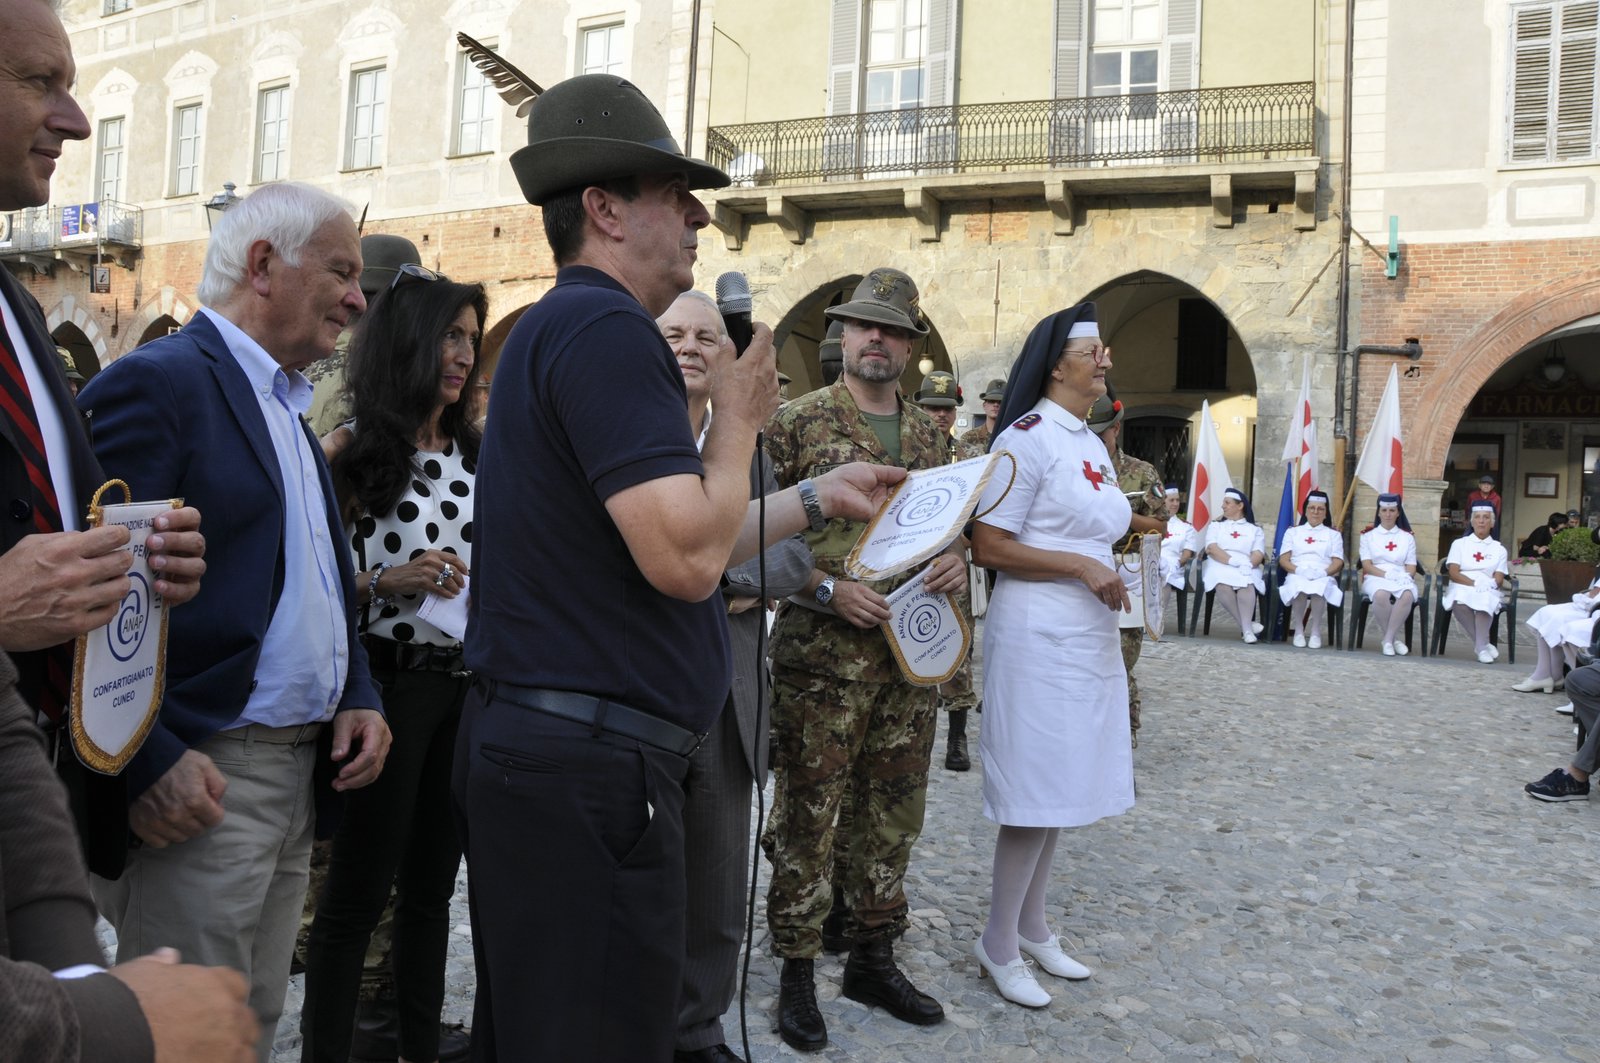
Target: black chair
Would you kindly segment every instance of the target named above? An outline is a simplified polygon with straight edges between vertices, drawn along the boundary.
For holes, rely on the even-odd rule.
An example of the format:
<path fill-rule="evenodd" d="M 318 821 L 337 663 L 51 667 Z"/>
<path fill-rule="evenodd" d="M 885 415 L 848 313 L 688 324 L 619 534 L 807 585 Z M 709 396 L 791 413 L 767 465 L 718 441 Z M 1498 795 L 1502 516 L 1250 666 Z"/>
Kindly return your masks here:
<path fill-rule="evenodd" d="M 1433 651 L 1434 655 L 1443 655 L 1447 644 L 1451 618 L 1450 611 L 1444 607 L 1443 600 L 1449 584 L 1448 561 L 1444 559 L 1440 561 L 1435 590 L 1434 628 L 1435 644 Z M 1513 575 L 1508 577 L 1509 599 L 1505 608 L 1493 617 L 1490 634 L 1490 643 L 1498 647 L 1501 617 L 1505 616 L 1509 625 L 1510 636 L 1507 647 L 1508 663 L 1515 664 L 1515 636 L 1517 620 L 1517 605 L 1519 590 L 1519 579 Z"/>
<path fill-rule="evenodd" d="M 1406 618 L 1404 627 L 1406 645 L 1419 651 L 1422 656 L 1428 656 L 1427 635 L 1427 605 L 1432 576 L 1425 573 L 1423 577 L 1423 589 L 1415 596 L 1412 607 Z M 1364 633 L 1372 601 L 1360 591 L 1360 574 L 1357 570 L 1351 578 L 1358 600 L 1346 649 L 1353 651 L 1364 646 Z M 1414 640 L 1414 625 L 1420 612 L 1425 631 L 1421 645 Z"/>

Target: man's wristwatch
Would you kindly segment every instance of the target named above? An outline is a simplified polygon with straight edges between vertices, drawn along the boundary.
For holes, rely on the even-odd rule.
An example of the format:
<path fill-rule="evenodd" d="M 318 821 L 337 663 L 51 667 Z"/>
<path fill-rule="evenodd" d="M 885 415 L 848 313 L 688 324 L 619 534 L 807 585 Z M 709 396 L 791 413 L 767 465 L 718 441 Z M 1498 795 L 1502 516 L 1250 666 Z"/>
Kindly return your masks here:
<path fill-rule="evenodd" d="M 828 606 L 834 595 L 835 581 L 832 576 L 826 576 L 816 589 L 814 593 L 815 599 L 819 605 Z"/>
<path fill-rule="evenodd" d="M 828 523 L 822 512 L 822 507 L 814 485 L 810 477 L 801 480 L 797 486 L 798 494 L 808 520 L 810 530 L 814 532 L 820 532 L 826 529 Z"/>

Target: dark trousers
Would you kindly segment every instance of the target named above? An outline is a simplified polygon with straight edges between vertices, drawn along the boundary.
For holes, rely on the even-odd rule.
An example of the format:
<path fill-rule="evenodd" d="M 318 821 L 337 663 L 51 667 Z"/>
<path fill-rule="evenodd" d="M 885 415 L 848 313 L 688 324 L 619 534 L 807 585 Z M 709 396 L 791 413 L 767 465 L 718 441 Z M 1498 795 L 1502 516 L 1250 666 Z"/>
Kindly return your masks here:
<path fill-rule="evenodd" d="M 487 685 L 480 682 L 467 699 L 457 744 L 453 788 L 469 873 L 469 897 L 478 983 L 471 1056 L 478 1063 L 665 1063 L 672 1058 L 685 943 L 684 792 L 688 758 L 487 696 Z"/>
<path fill-rule="evenodd" d="M 361 977 L 368 942 L 393 887 L 396 899 L 392 951 L 401 1056 L 413 1060 L 436 1060 L 449 928 L 449 909 L 461 856 L 450 789 L 456 734 L 470 679 L 443 672 L 375 670 L 393 740 L 383 771 L 374 783 L 351 793 L 332 848 L 325 889 L 319 899 L 307 944 L 305 1001 L 302 1012 L 302 1063 L 347 1063 Z"/>

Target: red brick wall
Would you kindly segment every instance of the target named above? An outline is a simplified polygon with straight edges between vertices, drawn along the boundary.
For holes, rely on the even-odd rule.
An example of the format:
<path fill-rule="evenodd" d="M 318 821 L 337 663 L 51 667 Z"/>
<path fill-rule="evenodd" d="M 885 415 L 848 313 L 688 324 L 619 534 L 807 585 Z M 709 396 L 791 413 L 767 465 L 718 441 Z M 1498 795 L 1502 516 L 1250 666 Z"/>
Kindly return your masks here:
<path fill-rule="evenodd" d="M 1600 311 L 1600 237 L 1579 239 L 1403 246 L 1399 277 L 1386 279 L 1381 262 L 1363 248 L 1359 250 L 1360 319 L 1353 327 L 1349 343 L 1398 344 L 1412 337 L 1420 340 L 1424 354 L 1419 363 L 1383 355 L 1361 356 L 1357 424 L 1358 450 L 1394 363 L 1401 367 L 1400 396 L 1406 439 L 1406 475 L 1413 477 L 1440 478 L 1450 441 L 1472 397 L 1497 368 L 1551 330 Z"/>

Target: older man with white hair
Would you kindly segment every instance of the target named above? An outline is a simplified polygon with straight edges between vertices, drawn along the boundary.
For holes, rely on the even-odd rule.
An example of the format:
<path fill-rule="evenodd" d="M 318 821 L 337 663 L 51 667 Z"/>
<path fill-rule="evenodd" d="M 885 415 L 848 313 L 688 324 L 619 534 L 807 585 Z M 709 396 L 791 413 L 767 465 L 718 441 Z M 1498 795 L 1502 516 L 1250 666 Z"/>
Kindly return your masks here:
<path fill-rule="evenodd" d="M 306 185 L 267 185 L 231 208 L 214 229 L 198 293 L 204 307 L 185 327 L 114 362 L 83 390 L 81 405 L 94 416 L 96 453 L 144 498 L 182 497 L 209 513 L 210 564 L 201 594 L 170 617 L 166 688 L 157 724 L 129 768 L 129 826 L 142 840 L 119 881 L 95 880 L 95 898 L 118 931 L 119 956 L 137 955 L 156 945 L 176 945 L 188 958 L 241 969 L 251 981 L 250 1001 L 263 1026 L 259 1057 L 267 1059 L 285 995 L 296 928 L 306 886 L 315 812 L 327 812 L 336 792 L 364 786 L 378 777 L 390 739 L 356 631 L 352 568 L 327 467 L 304 418 L 313 390 L 299 370 L 329 354 L 351 315 L 364 309 L 358 234 L 347 204 Z"/>

